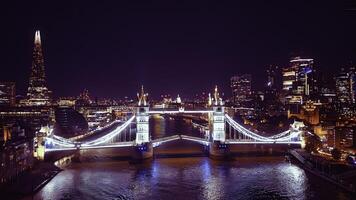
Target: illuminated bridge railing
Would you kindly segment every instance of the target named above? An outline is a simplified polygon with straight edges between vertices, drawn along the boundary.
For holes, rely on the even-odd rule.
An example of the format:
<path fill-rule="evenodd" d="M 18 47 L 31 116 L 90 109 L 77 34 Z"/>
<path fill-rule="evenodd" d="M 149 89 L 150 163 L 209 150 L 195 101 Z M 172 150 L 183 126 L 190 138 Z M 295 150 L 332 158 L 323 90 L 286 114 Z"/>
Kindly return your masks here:
<path fill-rule="evenodd" d="M 70 147 L 54 148 L 46 149 L 46 152 L 65 151 L 68 151 L 80 149 L 80 150 L 97 149 L 113 148 L 126 147 L 134 146 L 135 145 L 133 141 L 129 142 L 120 142 L 109 144 L 104 145 L 90 146 L 84 146 Z"/>
<path fill-rule="evenodd" d="M 119 134 L 124 130 L 132 123 L 135 118 L 135 116 L 132 116 L 130 119 L 125 122 L 120 126 L 114 129 L 114 130 L 107 134 L 102 137 L 96 139 L 91 141 L 82 143 L 81 146 L 94 146 L 108 142 L 110 140 Z"/>
<path fill-rule="evenodd" d="M 177 140 L 184 140 L 196 142 L 207 146 L 209 145 L 209 141 L 206 139 L 198 137 L 191 136 L 185 135 L 172 135 L 174 136 L 170 136 L 162 138 L 157 139 L 152 141 L 152 143 L 153 147 L 157 147 L 165 143 Z"/>
<path fill-rule="evenodd" d="M 79 149 L 89 149 L 108 148 L 132 146 L 136 145 L 134 141 L 124 142 L 112 143 L 112 139 L 124 131 L 134 120 L 135 116 L 134 115 L 128 119 L 128 120 L 105 135 L 90 141 L 78 142 L 54 135 L 51 137 L 46 138 L 46 151 L 72 150 Z M 297 128 L 291 128 L 290 130 L 267 137 L 258 134 L 244 127 L 235 121 L 229 116 L 226 113 L 225 118 L 225 122 L 236 131 L 245 137 L 236 139 L 227 138 L 224 142 L 227 144 L 301 144 L 301 137 L 302 131 Z M 209 139 L 185 135 L 175 135 L 153 140 L 152 141 L 153 148 L 168 142 L 176 140 L 186 140 L 196 142 L 208 146 L 210 143 Z M 196 110 L 192 111 L 180 109 L 181 110 L 154 110 L 150 111 L 150 114 L 159 113 L 159 114 L 164 113 L 170 114 L 175 113 L 205 113 L 214 112 L 211 110 Z"/>
<path fill-rule="evenodd" d="M 77 142 L 66 139 L 59 136 L 53 135 L 51 136 L 53 137 L 48 137 L 47 136 L 45 145 L 46 147 L 46 152 L 53 151 L 65 150 L 86 149 L 100 148 L 123 147 L 127 145 L 132 145 L 133 142 L 128 142 L 112 143 L 108 144 L 110 140 L 117 136 L 131 124 L 135 118 L 135 116 L 132 116 L 132 117 L 121 125 L 117 127 L 113 130 L 111 131 L 107 134 L 99 138 L 89 141 L 81 142 Z"/>
<path fill-rule="evenodd" d="M 235 121 L 229 116 L 226 113 L 225 118 L 227 123 L 233 128 L 237 131 L 245 136 L 246 138 L 245 140 L 237 139 L 230 139 L 226 140 L 226 143 L 233 144 L 245 144 L 254 143 L 259 144 L 257 143 L 274 144 L 285 144 L 289 143 L 290 144 L 294 143 L 299 144 L 301 143 L 300 136 L 302 132 L 303 131 L 296 130 L 290 131 L 292 130 L 285 131 L 281 133 L 279 133 L 269 137 L 262 136 L 249 130 L 241 125 Z"/>
<path fill-rule="evenodd" d="M 212 113 L 215 111 L 211 110 L 187 110 L 181 109 L 179 110 L 151 110 L 147 112 L 150 114 L 205 114 Z"/>
<path fill-rule="evenodd" d="M 301 144 L 301 141 L 259 141 L 243 140 L 232 139 L 228 139 L 224 141 L 226 142 L 224 143 L 229 144 Z"/>
<path fill-rule="evenodd" d="M 86 133 L 82 135 L 73 137 L 71 138 L 69 138 L 69 140 L 74 141 L 78 140 L 91 135 L 94 135 L 114 125 L 115 124 L 117 124 L 123 121 L 119 120 L 115 120 L 111 122 L 102 127 L 97 127 L 97 128 Z"/>
<path fill-rule="evenodd" d="M 181 135 L 181 138 L 184 140 L 190 141 L 197 142 L 204 145 L 208 146 L 210 144 L 208 140 L 204 138 L 197 137 L 185 135 Z"/>
<path fill-rule="evenodd" d="M 182 139 L 181 138 L 180 135 L 172 135 L 174 136 L 170 136 L 166 137 L 153 140 L 152 141 L 152 146 L 155 147 L 160 146 L 162 144 L 173 141 L 178 140 Z"/>

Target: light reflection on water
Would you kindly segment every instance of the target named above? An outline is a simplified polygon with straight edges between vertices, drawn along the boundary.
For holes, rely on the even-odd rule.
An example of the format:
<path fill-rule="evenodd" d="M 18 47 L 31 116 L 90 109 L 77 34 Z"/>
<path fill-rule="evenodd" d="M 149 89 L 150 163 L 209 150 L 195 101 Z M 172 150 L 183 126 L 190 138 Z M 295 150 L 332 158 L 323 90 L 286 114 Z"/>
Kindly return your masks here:
<path fill-rule="evenodd" d="M 332 197 L 336 198 L 343 197 L 347 200 L 347 196 L 333 186 L 325 183 L 321 180 L 311 183 L 304 170 L 292 164 L 286 162 L 281 158 L 251 158 L 240 161 L 224 162 L 213 161 L 208 158 L 175 158 L 173 159 L 157 159 L 148 164 L 131 165 L 126 162 L 110 162 L 74 164 L 59 174 L 39 192 L 35 195 L 35 199 L 51 199 L 55 200 L 64 199 L 316 199 Z"/>

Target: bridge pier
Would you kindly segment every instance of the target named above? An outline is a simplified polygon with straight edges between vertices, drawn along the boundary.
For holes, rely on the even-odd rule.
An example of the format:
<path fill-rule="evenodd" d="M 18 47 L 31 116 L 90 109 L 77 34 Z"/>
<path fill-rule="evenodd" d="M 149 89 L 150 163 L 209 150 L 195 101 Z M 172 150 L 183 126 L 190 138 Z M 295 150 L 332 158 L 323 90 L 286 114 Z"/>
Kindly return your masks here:
<path fill-rule="evenodd" d="M 225 160 L 230 158 L 230 152 L 229 145 L 224 143 L 222 143 L 219 141 L 213 141 L 215 142 L 211 142 L 208 149 L 209 149 L 209 156 L 211 159 L 220 160 Z"/>
<path fill-rule="evenodd" d="M 73 162 L 81 162 L 80 158 L 81 158 L 80 150 L 78 149 L 76 149 L 74 155 L 74 157 L 72 159 Z"/>
<path fill-rule="evenodd" d="M 153 157 L 153 147 L 151 142 L 146 142 L 148 143 L 143 143 L 139 145 L 133 147 L 132 152 L 132 161 L 135 162 L 140 162 L 148 160 L 151 160 Z"/>

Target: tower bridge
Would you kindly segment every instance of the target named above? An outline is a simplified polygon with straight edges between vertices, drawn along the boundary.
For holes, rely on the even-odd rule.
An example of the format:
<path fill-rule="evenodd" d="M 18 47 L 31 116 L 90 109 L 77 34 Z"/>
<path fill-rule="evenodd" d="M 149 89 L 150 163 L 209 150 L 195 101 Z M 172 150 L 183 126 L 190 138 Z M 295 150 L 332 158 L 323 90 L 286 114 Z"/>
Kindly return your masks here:
<path fill-rule="evenodd" d="M 144 160 L 153 156 L 153 149 L 165 143 L 177 140 L 186 140 L 196 142 L 206 146 L 211 157 L 218 158 L 222 158 L 229 155 L 229 146 L 233 145 L 256 144 L 285 145 L 295 145 L 300 147 L 302 144 L 302 137 L 304 133 L 304 124 L 300 122 L 295 122 L 291 125 L 289 130 L 269 136 L 263 136 L 248 129 L 237 122 L 231 117 L 225 113 L 225 109 L 224 104 L 218 93 L 216 86 L 213 99 L 209 93 L 208 106 L 206 109 L 196 110 L 187 110 L 182 107 L 177 109 L 151 109 L 147 101 L 147 96 L 142 87 L 138 97 L 138 102 L 135 113 L 126 121 L 108 133 L 98 138 L 87 141 L 73 141 L 51 134 L 45 138 L 45 152 L 93 149 L 132 147 L 132 157 L 136 160 Z M 207 114 L 209 121 L 209 132 L 202 137 L 195 137 L 182 134 L 178 134 L 153 140 L 151 138 L 149 130 L 149 117 L 154 114 L 185 114 L 189 115 L 198 114 Z M 136 123 L 136 130 L 135 139 L 131 141 L 119 142 L 113 142 L 113 138 L 119 135 L 133 123 Z M 228 126 L 229 132 L 226 132 Z"/>

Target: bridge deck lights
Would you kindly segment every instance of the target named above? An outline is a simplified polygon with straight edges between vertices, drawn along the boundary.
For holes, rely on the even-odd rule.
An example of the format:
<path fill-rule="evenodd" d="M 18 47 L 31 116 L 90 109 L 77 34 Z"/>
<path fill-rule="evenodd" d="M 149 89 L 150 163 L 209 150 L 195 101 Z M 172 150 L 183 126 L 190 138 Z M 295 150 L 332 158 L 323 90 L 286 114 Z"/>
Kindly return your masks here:
<path fill-rule="evenodd" d="M 152 147 L 156 147 L 167 142 L 180 139 L 196 142 L 208 146 L 210 145 L 211 141 L 206 138 L 202 138 L 184 135 L 177 135 L 159 139 L 157 140 L 151 140 L 149 136 L 148 122 L 149 114 L 164 112 L 170 113 L 173 111 L 152 111 L 148 112 L 145 112 L 140 115 L 140 120 L 135 114 L 128 120 L 107 134 L 99 138 L 86 142 L 78 142 L 69 140 L 58 136 L 52 135 L 46 137 L 45 144 L 46 151 L 55 151 L 79 149 L 108 148 L 118 147 L 139 146 L 138 150 L 145 151 L 149 148 L 144 144 L 148 143 L 152 143 Z M 291 126 L 290 130 L 268 137 L 262 136 L 244 127 L 235 121 L 229 116 L 223 113 L 219 113 L 219 122 L 222 122 L 225 127 L 225 122 L 247 139 L 226 139 L 224 135 L 218 148 L 227 148 L 227 144 L 276 144 L 274 145 L 283 144 L 303 144 L 303 138 L 300 137 L 303 132 L 303 125 L 295 123 Z M 135 117 L 138 125 L 140 124 L 144 126 L 137 126 L 137 131 L 144 131 L 146 137 L 141 138 L 145 140 L 140 140 L 139 135 L 136 136 L 136 141 L 132 142 L 124 142 L 112 144 L 107 144 L 111 139 L 118 135 L 132 123 L 135 123 Z M 193 111 L 187 111 L 180 108 L 178 111 L 185 113 L 203 113 L 212 112 L 211 110 Z M 222 126 L 220 130 L 225 130 Z"/>

